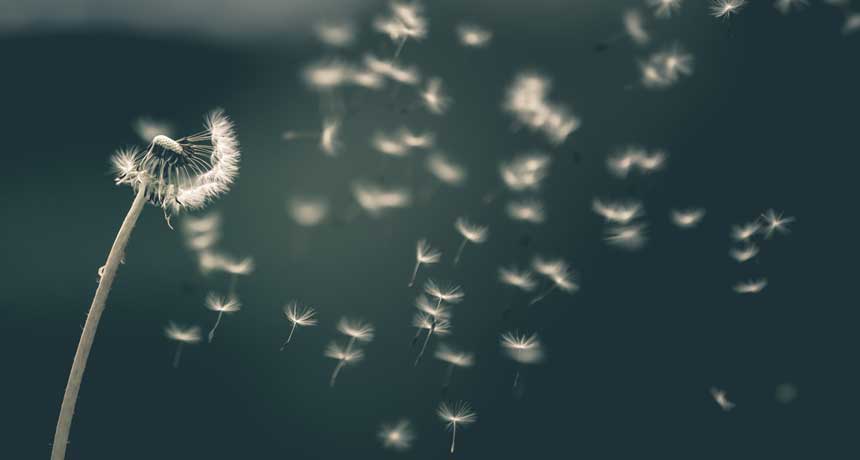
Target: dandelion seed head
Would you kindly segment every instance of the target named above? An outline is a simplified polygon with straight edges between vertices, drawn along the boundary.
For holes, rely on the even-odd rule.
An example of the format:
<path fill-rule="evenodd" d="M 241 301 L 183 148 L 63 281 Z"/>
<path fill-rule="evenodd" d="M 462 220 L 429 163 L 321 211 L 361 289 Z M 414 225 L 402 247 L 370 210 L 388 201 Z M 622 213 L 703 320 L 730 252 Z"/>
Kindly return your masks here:
<path fill-rule="evenodd" d="M 210 310 L 223 313 L 231 313 L 238 312 L 241 308 L 241 303 L 238 298 L 232 296 L 228 297 L 220 296 L 211 292 L 207 294 L 205 301 L 206 307 Z"/>
<path fill-rule="evenodd" d="M 455 222 L 455 228 L 462 236 L 470 242 L 478 244 L 485 242 L 488 236 L 488 227 L 472 223 L 464 217 L 458 217 Z"/>
<path fill-rule="evenodd" d="M 351 319 L 344 317 L 339 320 L 337 324 L 337 330 L 343 334 L 362 342 L 369 342 L 374 338 L 375 330 L 371 324 L 359 319 Z"/>
<path fill-rule="evenodd" d="M 713 0 L 711 7 L 711 15 L 717 18 L 728 18 L 738 13 L 746 4 L 746 0 Z"/>
<path fill-rule="evenodd" d="M 768 238 L 772 236 L 775 232 L 786 233 L 790 232 L 787 225 L 794 222 L 795 218 L 791 217 L 783 217 L 783 213 L 770 209 L 761 214 L 761 220 L 764 225 L 764 229 L 765 237 Z"/>
<path fill-rule="evenodd" d="M 415 436 L 409 421 L 405 420 L 401 420 L 393 424 L 383 424 L 378 432 L 378 436 L 384 447 L 399 451 L 408 450 L 411 446 Z"/>
<path fill-rule="evenodd" d="M 183 327 L 171 321 L 168 324 L 165 329 L 165 334 L 169 339 L 183 343 L 196 343 L 200 342 L 202 338 L 201 333 L 201 329 L 197 326 Z"/>
<path fill-rule="evenodd" d="M 514 266 L 509 267 L 500 267 L 498 270 L 499 279 L 502 283 L 516 287 L 526 292 L 533 291 L 537 286 L 537 281 L 531 271 L 525 270 L 520 270 Z"/>
<path fill-rule="evenodd" d="M 355 348 L 349 349 L 343 347 L 335 342 L 331 342 L 324 351 L 324 355 L 327 357 L 338 360 L 347 364 L 354 364 L 360 362 L 364 357 L 363 351 Z"/>
<path fill-rule="evenodd" d="M 449 364 L 459 367 L 469 367 L 473 366 L 475 361 L 474 354 L 456 350 L 445 344 L 440 344 L 434 354 L 435 357 L 440 360 Z"/>
<path fill-rule="evenodd" d="M 699 224 L 704 217 L 705 213 L 705 210 L 701 208 L 688 208 L 690 209 L 678 210 L 672 210 L 670 214 L 672 222 L 677 226 L 683 228 L 692 228 Z"/>
<path fill-rule="evenodd" d="M 298 196 L 288 199 L 287 208 L 289 214 L 294 221 L 301 226 L 310 227 L 316 226 L 323 222 L 329 213 L 329 206 L 328 202 L 325 198 L 305 196 Z"/>
<path fill-rule="evenodd" d="M 476 24 L 460 24 L 457 28 L 457 34 L 460 42 L 463 46 L 477 48 L 486 47 L 492 39 L 492 32 Z"/>
<path fill-rule="evenodd" d="M 740 282 L 734 285 L 733 288 L 734 291 L 739 294 L 753 294 L 761 292 L 767 285 L 767 279 L 765 278 L 756 279 Z"/>
<path fill-rule="evenodd" d="M 638 45 L 644 45 L 650 42 L 650 35 L 645 28 L 644 24 L 644 20 L 640 12 L 635 9 L 625 10 L 623 14 L 622 19 L 625 31 L 634 43 Z"/>
<path fill-rule="evenodd" d="M 620 225 L 609 227 L 606 232 L 605 241 L 611 245 L 628 250 L 636 250 L 642 248 L 647 241 L 645 234 L 645 224 L 630 224 L 628 225 Z"/>
<path fill-rule="evenodd" d="M 465 295 L 460 286 L 449 284 L 440 284 L 429 278 L 425 283 L 424 288 L 425 292 L 431 297 L 450 304 L 461 302 Z"/>
<path fill-rule="evenodd" d="M 474 411 L 469 403 L 464 401 L 459 401 L 455 403 L 442 402 L 437 410 L 437 415 L 445 422 L 448 429 L 452 429 L 456 425 L 466 426 L 477 421 L 477 415 Z"/>
<path fill-rule="evenodd" d="M 423 264 L 433 264 L 438 262 L 441 258 L 441 252 L 431 247 L 426 239 L 422 239 L 417 242 L 416 249 L 416 262 Z"/>
<path fill-rule="evenodd" d="M 545 213 L 543 204 L 539 201 L 532 199 L 522 200 L 512 201 L 507 204 L 506 210 L 509 217 L 515 220 L 519 220 L 529 222 L 535 224 L 539 224 L 545 222 Z"/>
<path fill-rule="evenodd" d="M 306 327 L 311 326 L 315 326 L 319 323 L 316 318 L 316 311 L 311 307 L 300 305 L 297 301 L 292 301 L 284 307 L 283 311 L 288 321 L 298 326 Z"/>

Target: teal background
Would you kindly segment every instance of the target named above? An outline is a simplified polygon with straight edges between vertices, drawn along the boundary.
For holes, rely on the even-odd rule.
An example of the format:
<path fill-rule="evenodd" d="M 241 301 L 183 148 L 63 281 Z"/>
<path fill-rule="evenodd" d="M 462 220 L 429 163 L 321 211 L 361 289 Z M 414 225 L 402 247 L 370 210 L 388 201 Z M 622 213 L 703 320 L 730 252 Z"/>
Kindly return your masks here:
<path fill-rule="evenodd" d="M 102 263 L 133 195 L 113 185 L 107 161 L 114 148 L 138 142 L 130 123 L 141 114 L 169 120 L 182 132 L 196 132 L 205 112 L 220 105 L 235 121 L 244 154 L 235 189 L 212 206 L 224 215 L 223 249 L 255 257 L 257 271 L 238 285 L 245 309 L 225 320 L 214 343 L 187 348 L 179 370 L 169 367 L 174 347 L 161 332 L 168 320 L 210 326 L 215 316 L 202 307 L 206 291 L 227 288 L 223 276 L 202 277 L 180 234 L 167 228 L 159 210 L 148 206 L 134 233 L 99 329 L 74 420 L 67 459 L 443 458 L 451 438 L 435 415 L 445 367 L 431 358 L 413 369 L 409 347 L 415 290 L 407 287 L 416 239 L 426 237 L 448 257 L 425 274 L 462 284 L 467 298 L 456 308 L 451 344 L 477 353 L 476 367 L 457 371 L 448 397 L 472 401 L 480 419 L 458 435 L 456 456 L 463 458 L 856 458 L 856 332 L 854 202 L 860 35 L 841 36 L 842 15 L 817 1 L 804 12 L 782 17 L 766 2 L 755 2 L 729 22 L 711 19 L 703 2 L 685 2 L 679 18 L 650 22 L 657 46 L 680 42 L 695 55 L 695 74 L 665 92 L 628 87 L 638 81 L 637 59 L 649 54 L 623 41 L 601 54 L 593 45 L 620 32 L 620 11 L 639 2 L 463 2 L 427 2 L 431 36 L 423 43 L 407 43 L 402 60 L 443 78 L 455 104 L 443 118 L 413 109 L 413 91 L 348 94 L 344 150 L 338 158 L 324 157 L 312 143 L 283 143 L 282 131 L 316 129 L 320 122 L 317 96 L 303 88 L 298 71 L 324 53 L 313 41 L 287 37 L 234 42 L 168 35 L 162 38 L 106 29 L 11 34 L 0 37 L 2 155 L 0 248 L 3 252 L 0 330 L 5 365 L 0 382 L 0 458 L 47 458 L 68 371 Z M 557 149 L 527 131 L 511 132 L 511 119 L 499 109 L 504 90 L 519 70 L 537 69 L 554 78 L 553 99 L 570 105 L 584 125 Z M 516 224 L 504 217 L 503 200 L 485 206 L 483 195 L 499 187 L 497 163 L 531 147 L 552 151 L 553 166 L 542 193 L 549 221 L 540 227 Z M 526 303 L 496 283 L 497 266 L 527 263 L 535 253 L 566 258 L 579 273 L 582 290 L 573 296 L 558 294 L 504 322 L 500 314 L 510 302 Z M 436 131 L 438 146 L 470 169 L 465 189 L 440 188 L 421 168 L 423 154 L 400 160 L 384 159 L 368 145 L 371 133 L 401 126 Z M 617 251 L 601 242 L 603 225 L 589 207 L 594 196 L 636 197 L 644 201 L 650 242 L 640 253 Z M 746 222 L 771 206 L 798 218 L 790 235 L 765 241 L 758 259 L 741 266 L 728 258 L 730 225 Z M 334 362 L 321 356 L 340 315 L 364 317 L 378 328 L 363 363 L 343 371 L 334 389 L 326 387 Z M 417 204 L 377 219 L 350 216 L 350 183 L 359 177 L 414 188 Z M 513 327 L 540 332 L 549 361 L 524 373 L 522 398 L 510 394 L 514 367 L 499 351 L 497 334 Z M 628 142 L 668 149 L 667 170 L 647 178 L 613 179 L 605 169 L 606 154 Z M 325 194 L 334 205 L 331 222 L 314 229 L 298 228 L 285 213 L 286 198 L 294 194 Z M 380 422 L 411 418 L 419 438 L 405 455 L 382 450 L 375 436 Z M 276 351 L 289 329 L 280 308 L 293 298 L 318 308 L 321 326 L 299 330 L 285 352 Z M 459 268 L 449 264 L 459 240 L 451 224 L 460 214 L 490 225 L 489 242 L 467 247 Z M 474 19 L 496 33 L 489 49 L 459 48 L 452 31 L 460 19 Z M 702 205 L 709 212 L 697 230 L 679 231 L 668 222 L 669 208 Z M 366 26 L 378 9 L 361 16 L 362 40 L 350 55 L 391 53 L 390 46 Z M 771 280 L 763 294 L 745 297 L 730 292 L 732 283 L 758 275 Z M 724 387 L 738 408 L 722 413 L 707 393 L 711 386 Z M 799 398 L 786 406 L 774 400 L 775 386 L 786 381 L 798 386 Z"/>

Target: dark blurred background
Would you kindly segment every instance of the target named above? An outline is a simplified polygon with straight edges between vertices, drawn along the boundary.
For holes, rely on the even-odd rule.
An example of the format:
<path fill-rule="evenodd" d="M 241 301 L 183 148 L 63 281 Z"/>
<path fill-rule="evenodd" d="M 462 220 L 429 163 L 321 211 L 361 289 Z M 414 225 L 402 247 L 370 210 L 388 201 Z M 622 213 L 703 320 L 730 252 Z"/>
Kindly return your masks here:
<path fill-rule="evenodd" d="M 640 49 L 622 40 L 601 53 L 594 45 L 621 32 L 621 11 L 643 1 L 426 1 L 431 34 L 426 41 L 408 43 L 400 59 L 444 80 L 454 104 L 443 117 L 416 108 L 412 89 L 345 95 L 344 148 L 338 158 L 325 157 L 313 142 L 283 142 L 282 131 L 319 129 L 319 96 L 303 87 L 301 67 L 325 55 L 358 60 L 366 50 L 388 56 L 393 47 L 368 24 L 387 7 L 381 2 L 156 2 L 149 8 L 125 2 L 3 2 L 0 84 L 3 169 L 0 179 L 3 266 L 0 320 L 4 365 L 0 387 L 0 458 L 48 458 L 62 394 L 97 276 L 133 194 L 113 185 L 107 160 L 115 148 L 140 142 L 131 125 L 142 114 L 173 123 L 180 133 L 196 132 L 206 111 L 222 106 L 235 121 L 243 152 L 240 178 L 231 192 L 210 207 L 224 216 L 222 249 L 255 258 L 256 272 L 238 283 L 244 310 L 225 319 L 213 344 L 188 347 L 178 370 L 170 367 L 174 346 L 162 334 L 168 319 L 209 327 L 216 316 L 203 307 L 206 292 L 226 289 L 226 277 L 201 275 L 193 255 L 155 207 L 147 206 L 129 245 L 92 350 L 72 429 L 67 459 L 443 458 L 451 438 L 435 415 L 445 366 L 432 358 L 413 369 L 409 346 L 416 288 L 407 288 L 417 238 L 426 237 L 446 253 L 442 263 L 420 274 L 462 284 L 467 298 L 455 308 L 454 333 L 446 342 L 476 353 L 476 366 L 456 372 L 448 398 L 471 400 L 480 420 L 459 434 L 456 455 L 465 458 L 856 458 L 856 304 L 853 300 L 855 195 L 860 34 L 842 35 L 844 13 L 817 0 L 801 12 L 781 16 L 769 1 L 755 1 L 729 22 L 711 18 L 705 2 L 684 2 L 679 17 L 658 21 L 646 11 L 654 44 Z M 568 104 L 584 123 L 564 144 L 552 148 L 541 136 L 511 129 L 511 118 L 500 109 L 505 89 L 520 70 L 538 70 L 554 78 L 551 99 Z M 483 195 L 499 188 L 498 162 L 535 147 L 553 153 L 553 167 L 542 191 L 549 219 L 540 226 L 517 224 L 504 215 L 503 199 L 487 205 Z M 506 322 L 500 316 L 512 297 L 495 279 L 499 265 L 526 265 L 534 254 L 566 258 L 580 274 L 581 291 L 571 296 L 557 293 Z M 423 169 L 423 152 L 401 160 L 384 158 L 370 147 L 371 133 L 403 126 L 436 132 L 438 147 L 469 169 L 468 183 L 462 189 L 439 186 Z M 594 197 L 639 198 L 645 204 L 649 243 L 639 252 L 620 251 L 603 243 L 603 223 L 589 208 Z M 368 319 L 378 330 L 362 364 L 344 370 L 333 390 L 326 385 L 335 363 L 321 354 L 342 314 Z M 758 258 L 740 266 L 728 257 L 730 226 L 751 220 L 771 206 L 797 218 L 791 234 L 766 241 Z M 695 74 L 665 91 L 644 90 L 638 84 L 638 59 L 677 41 L 695 55 Z M 376 218 L 352 215 L 351 183 L 358 178 L 411 188 L 418 198 L 413 206 Z M 515 327 L 540 333 L 548 351 L 547 363 L 527 370 L 522 396 L 511 394 L 514 365 L 499 351 L 498 333 Z M 629 142 L 668 150 L 667 169 L 647 178 L 616 179 L 605 170 L 606 155 Z M 349 50 L 330 52 L 314 41 L 308 24 L 331 17 L 350 17 L 359 27 L 359 41 Z M 299 227 L 286 212 L 287 199 L 298 194 L 326 195 L 332 206 L 330 218 L 318 228 Z M 419 436 L 410 452 L 384 452 L 375 435 L 380 422 L 410 418 Z M 277 351 L 289 328 L 280 308 L 293 298 L 318 308 L 321 326 L 299 330 L 287 350 Z M 467 248 L 458 268 L 449 263 L 460 239 L 451 225 L 461 214 L 490 226 L 489 242 Z M 495 32 L 489 48 L 465 49 L 456 42 L 455 26 L 468 19 Z M 700 228 L 683 232 L 669 223 L 669 209 L 690 206 L 708 209 Z M 735 282 L 765 275 L 771 284 L 759 295 L 739 296 L 730 289 Z M 707 392 L 712 385 L 726 390 L 737 409 L 723 413 Z M 789 405 L 776 401 L 776 387 L 789 382 L 799 393 Z"/>

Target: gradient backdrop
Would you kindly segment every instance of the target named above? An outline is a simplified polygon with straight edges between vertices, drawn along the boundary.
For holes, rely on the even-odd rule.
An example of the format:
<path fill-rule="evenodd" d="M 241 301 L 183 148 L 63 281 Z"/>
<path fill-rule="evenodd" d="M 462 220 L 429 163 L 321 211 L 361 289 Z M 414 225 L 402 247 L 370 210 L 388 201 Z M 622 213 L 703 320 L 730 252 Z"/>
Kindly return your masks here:
<path fill-rule="evenodd" d="M 256 272 L 238 283 L 244 310 L 225 319 L 213 344 L 186 348 L 180 369 L 170 368 L 174 346 L 162 334 L 168 320 L 210 327 L 215 315 L 202 305 L 206 292 L 227 288 L 224 276 L 202 277 L 179 232 L 168 229 L 158 209 L 148 206 L 135 230 L 95 341 L 73 425 L 68 460 L 444 458 L 451 438 L 435 415 L 445 366 L 432 358 L 413 369 L 409 346 L 416 288 L 407 288 L 416 240 L 425 236 L 449 257 L 428 273 L 463 285 L 467 299 L 456 308 L 451 344 L 477 353 L 476 366 L 455 372 L 450 398 L 471 400 L 480 420 L 458 434 L 457 458 L 608 458 L 857 458 L 856 433 L 856 297 L 853 202 L 856 165 L 860 35 L 841 36 L 842 14 L 816 1 L 804 12 L 782 17 L 768 1 L 756 1 L 728 23 L 708 17 L 706 2 L 685 2 L 679 18 L 650 22 L 656 46 L 680 42 L 695 55 L 695 74 L 665 92 L 639 89 L 637 60 L 651 52 L 622 42 L 600 54 L 593 45 L 621 31 L 620 11 L 641 1 L 427 2 L 431 37 L 419 44 L 408 42 L 401 59 L 443 79 L 455 104 L 442 118 L 415 108 L 413 90 L 349 93 L 342 155 L 326 158 L 312 142 L 283 142 L 282 131 L 318 129 L 321 118 L 317 96 L 303 87 L 300 68 L 328 53 L 301 31 L 229 38 L 104 26 L 7 30 L 0 38 L 0 124 L 2 128 L 0 337 L 4 365 L 0 385 L 0 459 L 47 459 L 70 363 L 102 263 L 132 198 L 130 189 L 114 187 L 107 162 L 114 148 L 139 142 L 130 124 L 141 114 L 171 121 L 183 133 L 198 131 L 205 111 L 221 106 L 235 121 L 244 156 L 237 186 L 211 207 L 224 215 L 222 249 L 256 259 Z M 571 106 L 584 125 L 558 148 L 550 148 L 540 136 L 511 130 L 511 118 L 499 110 L 504 90 L 519 70 L 542 70 L 556 82 L 550 98 Z M 549 221 L 540 227 L 513 223 L 504 214 L 503 199 L 485 206 L 482 196 L 500 187 L 497 163 L 532 148 L 551 150 L 554 161 L 543 191 Z M 582 290 L 573 296 L 557 294 L 503 322 L 501 312 L 514 298 L 495 280 L 498 265 L 527 264 L 533 254 L 565 257 L 579 273 Z M 406 159 L 383 158 L 368 144 L 371 133 L 403 126 L 436 131 L 438 147 L 468 167 L 470 180 L 462 190 L 440 186 L 424 170 L 422 152 Z M 589 208 L 593 197 L 635 197 L 644 201 L 650 243 L 638 253 L 619 251 L 603 244 L 603 223 Z M 728 257 L 730 226 L 750 220 L 771 206 L 798 218 L 790 235 L 765 242 L 758 259 L 740 266 Z M 363 316 L 378 328 L 361 365 L 343 370 L 335 389 L 326 385 L 335 363 L 321 355 L 340 315 Z M 377 219 L 351 215 L 350 183 L 360 178 L 413 188 L 415 205 Z M 549 361 L 524 373 L 525 393 L 517 399 L 510 390 L 515 366 L 499 352 L 498 333 L 513 327 L 541 332 Z M 606 171 L 605 156 L 630 142 L 669 150 L 667 170 L 646 178 L 616 180 Z M 334 213 L 326 224 L 313 229 L 298 227 L 286 213 L 286 199 L 297 194 L 326 195 Z M 383 451 L 375 436 L 381 422 L 410 417 L 419 436 L 410 452 Z M 318 308 L 321 326 L 299 330 L 286 352 L 277 351 L 289 328 L 280 308 L 293 298 Z M 456 270 L 449 262 L 459 240 L 451 224 L 461 214 L 490 226 L 489 242 L 468 248 Z M 386 56 L 392 47 L 367 25 L 385 4 L 370 2 L 354 9 L 362 33 L 349 58 L 370 50 Z M 475 51 L 458 47 L 453 27 L 466 18 L 494 30 L 492 46 Z M 704 206 L 708 213 L 699 229 L 680 232 L 667 219 L 671 207 Z M 759 275 L 771 281 L 761 295 L 737 296 L 730 285 Z M 726 414 L 709 397 L 710 386 L 724 387 L 738 408 Z M 775 401 L 775 387 L 792 382 L 800 394 L 790 405 Z"/>

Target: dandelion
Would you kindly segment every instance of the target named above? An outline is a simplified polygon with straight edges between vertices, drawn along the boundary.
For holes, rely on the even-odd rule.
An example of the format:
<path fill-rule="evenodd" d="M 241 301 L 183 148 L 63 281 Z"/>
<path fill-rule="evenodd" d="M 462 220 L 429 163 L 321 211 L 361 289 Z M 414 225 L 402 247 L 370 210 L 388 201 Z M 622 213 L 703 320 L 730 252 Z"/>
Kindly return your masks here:
<path fill-rule="evenodd" d="M 593 199 L 592 208 L 596 213 L 604 218 L 608 222 L 623 225 L 629 224 L 632 220 L 642 215 L 642 207 L 640 203 L 636 202 L 610 202 L 599 199 Z"/>
<path fill-rule="evenodd" d="M 492 38 L 492 32 L 478 25 L 472 24 L 462 24 L 457 27 L 457 34 L 460 42 L 463 46 L 475 48 L 480 48 L 488 45 Z"/>
<path fill-rule="evenodd" d="M 467 426 L 473 423 L 477 420 L 477 415 L 473 410 L 469 403 L 463 401 L 459 401 L 453 404 L 442 402 L 437 411 L 437 415 L 446 423 L 446 428 L 452 431 L 452 440 L 450 452 L 453 454 L 455 449 L 456 431 L 458 426 Z"/>
<path fill-rule="evenodd" d="M 183 210 L 200 209 L 217 196 L 227 192 L 237 176 L 240 153 L 232 122 L 221 110 L 216 110 L 207 115 L 203 132 L 175 139 L 160 134 L 154 137 L 145 153 L 135 148 L 118 151 L 112 158 L 116 185 L 130 185 L 136 194 L 131 206 L 116 236 L 104 266 L 99 269 L 100 275 L 99 284 L 92 302 L 71 369 L 62 403 L 52 448 L 52 460 L 63 460 L 76 402 L 92 343 L 112 285 L 133 229 L 147 201 L 162 208 L 169 227 L 169 216 Z"/>
<path fill-rule="evenodd" d="M 474 365 L 474 354 L 456 350 L 444 344 L 440 344 L 434 355 L 438 359 L 448 364 L 446 372 L 446 376 L 443 384 L 443 388 L 447 389 L 450 385 L 453 372 L 455 367 L 464 368 L 470 367 Z"/>
<path fill-rule="evenodd" d="M 464 294 L 460 287 L 455 285 L 443 285 L 436 283 L 433 279 L 428 279 L 425 283 L 424 288 L 425 292 L 433 298 L 438 300 L 432 311 L 427 306 L 417 305 L 419 309 L 431 315 L 432 319 L 431 323 L 431 327 L 428 331 L 422 346 L 416 358 L 414 365 L 417 366 L 424 354 L 429 342 L 436 330 L 441 317 L 447 317 L 447 313 L 436 314 L 430 312 L 435 310 L 438 311 L 442 308 L 444 302 L 451 304 L 462 302 Z"/>
<path fill-rule="evenodd" d="M 462 235 L 463 239 L 454 259 L 454 265 L 457 265 L 465 246 L 469 242 L 476 244 L 480 244 L 486 241 L 488 234 L 488 227 L 474 224 L 469 221 L 464 217 L 460 217 L 456 219 L 454 227 Z"/>
<path fill-rule="evenodd" d="M 743 294 L 753 294 L 761 292 L 767 285 L 767 278 L 760 278 L 760 279 L 744 281 L 745 282 L 740 282 L 734 285 L 733 289 L 736 293 Z"/>
<path fill-rule="evenodd" d="M 761 220 L 763 221 L 764 225 L 765 238 L 770 238 L 774 232 L 786 233 L 790 232 L 787 226 L 790 223 L 794 222 L 795 218 L 791 217 L 783 217 L 783 213 L 777 213 L 774 209 L 769 209 L 761 215 Z"/>
<path fill-rule="evenodd" d="M 609 244 L 618 247 L 629 250 L 636 250 L 643 247 L 647 240 L 645 233 L 645 224 L 634 224 L 632 225 L 626 225 L 614 226 L 607 229 L 605 239 Z"/>
<path fill-rule="evenodd" d="M 344 366 L 356 364 L 362 360 L 364 356 L 363 350 L 352 350 L 349 346 L 345 348 L 342 347 L 335 342 L 331 342 L 327 347 L 324 354 L 327 357 L 338 360 L 338 363 L 333 372 L 330 379 L 330 387 L 334 386 L 338 375 Z"/>
<path fill-rule="evenodd" d="M 404 451 L 410 448 L 415 436 L 410 423 L 408 420 L 401 420 L 393 424 L 383 424 L 378 432 L 378 436 L 384 447 L 399 451 Z"/>
<path fill-rule="evenodd" d="M 443 92 L 442 85 L 442 80 L 436 76 L 432 78 L 428 79 L 426 87 L 420 94 L 421 99 L 427 110 L 436 115 L 440 115 L 446 112 L 452 100 Z"/>
<path fill-rule="evenodd" d="M 318 39 L 324 44 L 331 47 L 340 48 L 349 47 L 354 43 L 356 34 L 354 25 L 348 22 L 339 22 L 327 21 L 319 23 L 314 27 L 314 31 Z"/>
<path fill-rule="evenodd" d="M 761 225 L 757 222 L 751 222 L 749 223 L 740 225 L 732 227 L 731 235 L 734 240 L 738 241 L 747 241 L 753 236 L 761 230 Z"/>
<path fill-rule="evenodd" d="M 527 200 L 513 201 L 508 203 L 506 210 L 509 217 L 515 220 L 520 220 L 535 224 L 543 223 L 545 219 L 545 214 L 543 204 L 539 201 L 532 199 Z"/>
<path fill-rule="evenodd" d="M 713 0 L 711 8 L 711 14 L 716 18 L 728 18 L 737 13 L 745 6 L 747 0 Z"/>
<path fill-rule="evenodd" d="M 163 135 L 169 137 L 173 137 L 173 128 L 169 123 L 152 119 L 148 117 L 140 117 L 134 121 L 133 128 L 140 138 L 145 142 L 149 142 L 158 135 Z"/>
<path fill-rule="evenodd" d="M 701 208 L 688 208 L 690 209 L 678 210 L 672 210 L 670 213 L 671 221 L 677 226 L 681 228 L 691 228 L 697 226 L 703 218 L 705 214 L 705 210 Z"/>
<path fill-rule="evenodd" d="M 408 206 L 411 202 L 411 195 L 408 190 L 400 188 L 385 188 L 375 184 L 364 182 L 355 182 L 352 188 L 353 195 L 360 207 L 376 218 L 380 216 L 384 211 L 395 208 L 400 208 Z"/>
<path fill-rule="evenodd" d="M 540 274 L 549 279 L 552 283 L 551 287 L 530 301 L 529 305 L 534 305 L 543 299 L 556 289 L 560 289 L 564 292 L 572 293 L 578 290 L 579 286 L 574 280 L 574 274 L 567 263 L 561 259 L 551 260 L 546 260 L 540 257 L 535 257 L 532 264 L 534 269 Z"/>
<path fill-rule="evenodd" d="M 228 314 L 238 312 L 241 308 L 241 304 L 237 298 L 233 297 L 223 297 L 219 296 L 214 293 L 208 293 L 205 302 L 206 306 L 209 310 L 219 312 L 215 323 L 208 335 L 208 343 L 212 342 L 214 338 L 216 330 L 220 324 L 224 312 Z"/>
<path fill-rule="evenodd" d="M 465 168 L 453 162 L 442 153 L 436 152 L 427 156 L 426 165 L 429 172 L 440 181 L 448 185 L 457 186 L 461 185 L 465 182 L 467 175 Z"/>
<path fill-rule="evenodd" d="M 501 267 L 498 269 L 499 281 L 504 284 L 512 286 L 527 292 L 533 291 L 537 286 L 537 282 L 534 277 L 532 272 L 528 270 L 519 270 L 516 266 L 510 267 Z"/>
<path fill-rule="evenodd" d="M 426 265 L 438 263 L 441 257 L 441 252 L 432 248 L 429 244 L 426 239 L 422 239 L 417 242 L 416 249 L 416 263 L 408 286 L 413 286 L 418 270 L 422 264 Z"/>
<path fill-rule="evenodd" d="M 730 249 L 730 256 L 738 262 L 741 263 L 745 262 L 751 259 L 756 256 L 759 252 L 759 248 L 753 243 L 749 243 L 745 246 L 740 248 L 734 248 Z"/>
<path fill-rule="evenodd" d="M 735 407 L 735 404 L 727 399 L 726 391 L 711 387 L 710 393 L 715 402 L 719 405 L 721 409 L 725 411 L 729 411 Z"/>
<path fill-rule="evenodd" d="M 201 342 L 201 331 L 199 327 L 195 326 L 184 328 L 170 321 L 165 329 L 166 336 L 171 340 L 178 342 L 177 348 L 173 360 L 173 367 L 178 368 L 183 347 L 186 344 L 193 344 Z"/>
<path fill-rule="evenodd" d="M 648 0 L 648 2 L 654 9 L 654 13 L 657 18 L 665 19 L 671 17 L 673 13 L 677 13 L 680 9 L 681 5 L 681 0 Z"/>
<path fill-rule="evenodd" d="M 395 60 L 402 51 L 405 44 L 408 39 L 421 40 L 427 36 L 427 21 L 423 14 L 423 7 L 419 2 L 407 3 L 393 1 L 389 4 L 391 16 L 377 17 L 373 24 L 374 29 L 388 36 L 391 40 L 397 44 L 397 48 L 394 54 Z"/>
<path fill-rule="evenodd" d="M 542 346 L 537 334 L 526 335 L 515 332 L 506 332 L 501 335 L 500 344 L 508 357 L 520 365 L 529 364 L 536 364 L 543 360 L 544 354 Z M 517 387 L 520 375 L 520 370 L 518 369 L 514 377 L 513 388 Z"/>
<path fill-rule="evenodd" d="M 511 190 L 516 192 L 528 190 L 537 190 L 545 177 L 547 176 L 551 160 L 549 155 L 539 152 L 531 152 L 519 156 L 509 163 L 502 163 L 500 167 L 500 174 L 506 186 Z"/>
<path fill-rule="evenodd" d="M 317 226 L 325 220 L 329 212 L 329 205 L 327 199 L 320 197 L 300 196 L 296 196 L 288 200 L 287 209 L 290 216 L 298 225 L 305 227 L 310 227 Z"/>
<path fill-rule="evenodd" d="M 315 326 L 319 323 L 315 317 L 316 312 L 312 307 L 302 306 L 295 301 L 293 301 L 286 305 L 283 310 L 286 317 L 292 325 L 286 341 L 281 346 L 280 351 L 283 351 L 290 342 L 294 332 L 297 326 L 306 327 Z"/>

